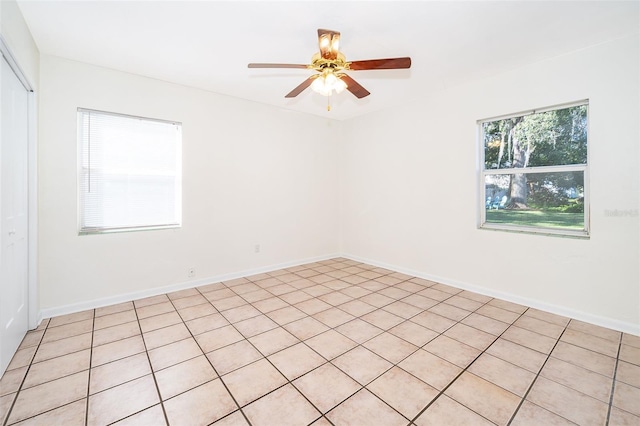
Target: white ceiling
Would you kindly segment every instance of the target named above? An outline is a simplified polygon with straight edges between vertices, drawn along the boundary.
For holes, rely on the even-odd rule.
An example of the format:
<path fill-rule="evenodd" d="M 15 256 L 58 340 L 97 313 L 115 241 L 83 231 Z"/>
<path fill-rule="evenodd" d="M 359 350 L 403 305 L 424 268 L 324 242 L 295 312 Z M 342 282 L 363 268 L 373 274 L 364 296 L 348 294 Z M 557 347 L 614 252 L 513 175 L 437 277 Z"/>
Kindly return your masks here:
<path fill-rule="evenodd" d="M 17 0 L 40 52 L 284 108 L 341 120 L 428 97 L 435 91 L 448 87 L 614 39 L 638 33 L 640 3 L 636 1 L 499 1 L 330 2 L 326 1 L 99 1 Z M 309 63 L 317 47 L 317 28 L 341 31 L 341 50 L 349 60 L 411 56 L 413 64 L 410 70 L 356 71 L 349 74 L 372 93 L 360 101 L 346 91 L 331 98 L 332 111 L 326 112 L 326 98 L 308 89 L 295 99 L 285 99 L 284 95 L 303 81 L 312 71 L 301 69 L 247 69 L 248 62 Z"/>

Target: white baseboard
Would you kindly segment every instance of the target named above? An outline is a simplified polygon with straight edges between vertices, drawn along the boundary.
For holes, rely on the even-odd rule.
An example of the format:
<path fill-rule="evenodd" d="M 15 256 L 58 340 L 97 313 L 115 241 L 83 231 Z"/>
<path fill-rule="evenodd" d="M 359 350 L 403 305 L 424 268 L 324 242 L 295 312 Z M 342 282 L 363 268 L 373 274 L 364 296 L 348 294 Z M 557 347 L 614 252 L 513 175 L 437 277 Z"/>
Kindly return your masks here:
<path fill-rule="evenodd" d="M 104 298 L 90 300 L 67 305 L 43 309 L 39 313 L 38 325 L 42 319 L 79 312 L 125 302 L 172 292 L 196 287 L 212 283 L 220 282 L 296 266 L 330 259 L 340 257 L 339 253 L 308 258 L 250 269 L 206 278 L 178 283 L 166 286 L 152 288 L 140 291 L 132 292 Z"/>
<path fill-rule="evenodd" d="M 343 253 L 341 257 L 395 271 L 420 278 L 452 286 L 461 289 L 519 304 L 534 308 L 551 313 L 582 321 L 623 332 L 635 335 L 640 336 L 640 324 L 636 324 L 600 316 L 577 310 L 532 299 L 494 290 L 479 286 L 442 277 L 426 274 L 423 272 L 411 270 L 397 265 L 393 265 L 362 257 Z"/>
<path fill-rule="evenodd" d="M 159 287 L 98 299 L 40 310 L 38 317 L 39 322 L 43 319 L 111 305 L 172 292 L 196 287 L 212 283 L 239 278 L 333 258 L 341 257 L 440 283 L 534 308 L 597 325 L 631 334 L 640 335 L 640 325 L 596 315 L 573 309 L 490 289 L 483 287 L 421 272 L 363 257 L 344 253 L 320 256 L 292 261 L 195 280 L 178 283 L 167 286 Z"/>

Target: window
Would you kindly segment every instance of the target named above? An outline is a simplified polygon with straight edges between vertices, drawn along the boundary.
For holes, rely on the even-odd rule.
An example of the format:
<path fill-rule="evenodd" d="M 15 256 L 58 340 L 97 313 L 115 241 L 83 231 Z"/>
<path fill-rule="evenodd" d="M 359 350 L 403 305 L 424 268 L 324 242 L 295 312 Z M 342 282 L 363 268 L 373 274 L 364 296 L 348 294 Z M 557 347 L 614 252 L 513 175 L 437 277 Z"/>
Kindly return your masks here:
<path fill-rule="evenodd" d="M 175 227 L 180 227 L 181 221 L 181 124 L 172 122 L 83 109 L 78 109 L 79 169 L 79 225 L 81 234 Z"/>
<path fill-rule="evenodd" d="M 480 200 L 480 227 L 494 229 L 584 237 L 588 235 L 589 230 L 587 141 L 588 137 L 588 101 L 479 121 L 481 149 Z"/>

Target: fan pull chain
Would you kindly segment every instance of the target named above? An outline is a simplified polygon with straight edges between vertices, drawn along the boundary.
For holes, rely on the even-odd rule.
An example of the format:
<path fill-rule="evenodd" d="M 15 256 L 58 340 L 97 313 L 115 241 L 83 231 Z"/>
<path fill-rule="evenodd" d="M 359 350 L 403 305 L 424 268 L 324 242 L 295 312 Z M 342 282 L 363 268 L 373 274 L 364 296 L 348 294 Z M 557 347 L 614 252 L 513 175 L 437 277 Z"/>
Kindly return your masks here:
<path fill-rule="evenodd" d="M 330 98 L 331 100 L 331 93 L 329 93 L 329 95 L 327 97 L 327 111 L 331 111 Z"/>

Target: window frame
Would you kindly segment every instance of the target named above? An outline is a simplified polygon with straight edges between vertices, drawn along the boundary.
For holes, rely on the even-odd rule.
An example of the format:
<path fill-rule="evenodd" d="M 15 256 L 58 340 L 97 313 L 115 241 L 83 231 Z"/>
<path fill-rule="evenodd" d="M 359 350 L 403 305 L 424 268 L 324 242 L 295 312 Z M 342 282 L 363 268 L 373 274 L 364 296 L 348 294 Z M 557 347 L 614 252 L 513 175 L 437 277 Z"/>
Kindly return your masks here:
<path fill-rule="evenodd" d="M 590 235 L 590 186 L 589 182 L 590 144 L 590 111 L 588 98 L 578 101 L 560 104 L 477 120 L 478 160 L 478 197 L 477 204 L 478 208 L 477 225 L 478 229 L 494 230 L 520 233 L 589 239 Z M 483 124 L 490 122 L 568 108 L 583 105 L 587 105 L 587 154 L 587 161 L 583 164 L 573 164 L 550 166 L 540 166 L 519 168 L 485 169 L 485 153 Z M 584 185 L 583 193 L 584 213 L 584 229 L 576 230 L 564 228 L 553 228 L 549 227 L 491 223 L 486 221 L 486 177 L 490 175 L 537 174 L 564 172 L 574 172 L 583 171 Z"/>
<path fill-rule="evenodd" d="M 182 150 L 183 146 L 182 135 L 182 123 L 177 121 L 138 116 L 134 115 L 94 109 L 78 107 L 76 115 L 77 119 L 77 213 L 77 223 L 78 235 L 90 235 L 116 233 L 154 230 L 182 228 L 182 191 Z M 83 226 L 83 220 L 84 210 L 82 194 L 83 166 L 83 149 L 82 114 L 93 113 L 146 121 L 163 123 L 176 126 L 179 133 L 177 142 L 176 167 L 177 190 L 175 196 L 175 200 L 177 204 L 177 212 L 174 223 L 109 227 L 91 227 Z"/>

